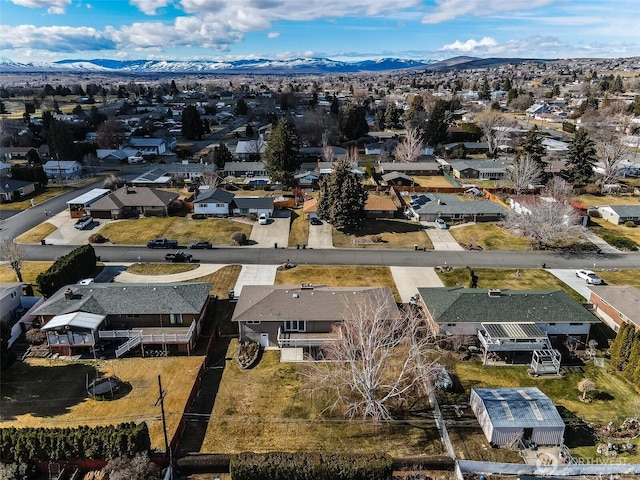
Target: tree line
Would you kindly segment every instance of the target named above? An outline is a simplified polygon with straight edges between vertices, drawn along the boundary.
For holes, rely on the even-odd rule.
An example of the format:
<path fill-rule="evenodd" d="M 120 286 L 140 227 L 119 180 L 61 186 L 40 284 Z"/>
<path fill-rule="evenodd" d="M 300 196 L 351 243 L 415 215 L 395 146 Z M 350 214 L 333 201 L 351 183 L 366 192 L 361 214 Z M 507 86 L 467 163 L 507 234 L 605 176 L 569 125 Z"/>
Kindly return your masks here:
<path fill-rule="evenodd" d="M 620 328 L 610 348 L 611 356 L 611 365 L 636 387 L 640 387 L 640 330 L 636 330 L 636 326 L 631 323 L 623 323 Z"/>

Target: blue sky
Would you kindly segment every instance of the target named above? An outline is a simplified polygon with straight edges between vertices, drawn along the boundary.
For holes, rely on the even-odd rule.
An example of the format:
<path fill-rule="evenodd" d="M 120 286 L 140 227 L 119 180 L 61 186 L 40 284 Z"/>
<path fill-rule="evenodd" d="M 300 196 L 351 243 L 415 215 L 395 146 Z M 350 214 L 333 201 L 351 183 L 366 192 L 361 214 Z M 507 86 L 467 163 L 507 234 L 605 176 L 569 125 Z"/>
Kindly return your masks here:
<path fill-rule="evenodd" d="M 459 55 L 542 58 L 597 57 L 626 57 L 640 55 L 640 0 L 88 0 L 0 0 L 0 56 L 21 62 L 55 61 L 61 59 L 94 59 L 231 60 L 245 58 L 329 57 L 335 59 L 361 59 L 387 56 L 420 59 L 443 59 Z"/>

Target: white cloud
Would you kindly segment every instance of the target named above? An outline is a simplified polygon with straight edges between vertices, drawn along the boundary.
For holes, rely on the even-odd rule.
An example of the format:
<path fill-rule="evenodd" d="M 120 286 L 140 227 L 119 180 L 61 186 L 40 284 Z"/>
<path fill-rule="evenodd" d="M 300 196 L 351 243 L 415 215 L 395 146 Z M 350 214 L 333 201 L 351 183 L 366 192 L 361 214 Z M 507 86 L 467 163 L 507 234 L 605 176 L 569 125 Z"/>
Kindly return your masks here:
<path fill-rule="evenodd" d="M 497 46 L 497 41 L 494 39 L 489 37 L 485 37 L 478 41 L 471 39 L 467 40 L 466 42 L 462 42 L 458 40 L 450 44 L 444 45 L 441 50 L 452 50 L 462 52 L 473 52 L 480 48 L 493 47 Z"/>
<path fill-rule="evenodd" d="M 64 14 L 67 6 L 71 5 L 71 0 L 8 0 L 15 4 L 29 8 L 47 8 L 47 12 L 50 14 Z"/>
<path fill-rule="evenodd" d="M 278 32 L 270 32 L 267 34 L 267 38 L 272 39 L 278 38 L 280 35 L 280 33 Z"/>
<path fill-rule="evenodd" d="M 69 27 L 65 26 L 37 27 L 33 25 L 25 25 L 17 26 L 1 25 L 0 30 L 0 50 L 7 49 L 30 49 L 47 50 L 53 52 L 70 52 L 106 50 L 115 49 L 117 45 L 108 34 L 89 27 Z"/>
<path fill-rule="evenodd" d="M 171 0 L 130 0 L 130 3 L 138 8 L 139 10 L 147 15 L 155 15 L 157 10 L 166 6 L 173 1 Z"/>
<path fill-rule="evenodd" d="M 423 23 L 439 23 L 448 21 L 460 17 L 469 15 L 474 16 L 487 16 L 509 12 L 530 10 L 545 6 L 553 3 L 558 0 L 436 0 L 437 6 L 434 12 L 425 15 L 422 19 Z"/>

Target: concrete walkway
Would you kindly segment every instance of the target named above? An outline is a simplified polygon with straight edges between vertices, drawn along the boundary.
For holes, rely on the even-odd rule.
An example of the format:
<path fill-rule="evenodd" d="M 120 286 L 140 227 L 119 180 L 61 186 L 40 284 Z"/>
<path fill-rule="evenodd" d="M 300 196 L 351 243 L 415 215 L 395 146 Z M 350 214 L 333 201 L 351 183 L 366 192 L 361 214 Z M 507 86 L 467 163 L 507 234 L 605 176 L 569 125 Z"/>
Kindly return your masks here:
<path fill-rule="evenodd" d="M 237 298 L 240 294 L 244 285 L 273 285 L 275 280 L 277 269 L 279 265 L 242 265 L 242 269 L 234 287 L 234 293 Z"/>
<path fill-rule="evenodd" d="M 440 287 L 444 286 L 442 282 L 436 273 L 433 267 L 409 267 L 391 266 L 390 269 L 395 283 L 401 298 L 402 302 L 407 303 L 410 301 L 411 297 L 417 294 L 417 288 L 422 287 Z"/>
<path fill-rule="evenodd" d="M 213 273 L 226 265 L 224 264 L 199 264 L 198 268 L 185 272 L 173 274 L 161 275 L 138 275 L 123 271 L 116 275 L 113 279 L 113 281 L 121 283 L 167 283 L 180 282 L 205 276 Z M 105 264 L 108 266 L 113 266 L 110 264 Z"/>
<path fill-rule="evenodd" d="M 602 252 L 607 254 L 611 253 L 612 254 L 616 254 L 621 253 L 620 251 L 610 245 L 597 235 L 591 231 L 587 228 L 583 228 L 581 232 L 584 237 L 589 241 L 598 247 Z"/>

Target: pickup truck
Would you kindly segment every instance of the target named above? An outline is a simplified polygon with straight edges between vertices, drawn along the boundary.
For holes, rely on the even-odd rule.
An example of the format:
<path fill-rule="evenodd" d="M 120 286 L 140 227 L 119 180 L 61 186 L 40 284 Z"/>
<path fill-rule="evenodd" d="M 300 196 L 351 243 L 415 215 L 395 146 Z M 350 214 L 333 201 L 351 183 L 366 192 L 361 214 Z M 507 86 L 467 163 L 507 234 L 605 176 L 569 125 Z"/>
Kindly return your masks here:
<path fill-rule="evenodd" d="M 157 238 L 147 242 L 147 248 L 162 248 L 166 249 L 175 248 L 178 246 L 178 242 L 175 240 L 169 240 L 165 238 Z"/>
<path fill-rule="evenodd" d="M 169 253 L 165 255 L 165 259 L 166 261 L 187 263 L 192 261 L 192 255 L 186 253 L 182 251 L 178 251 L 174 253 Z"/>

